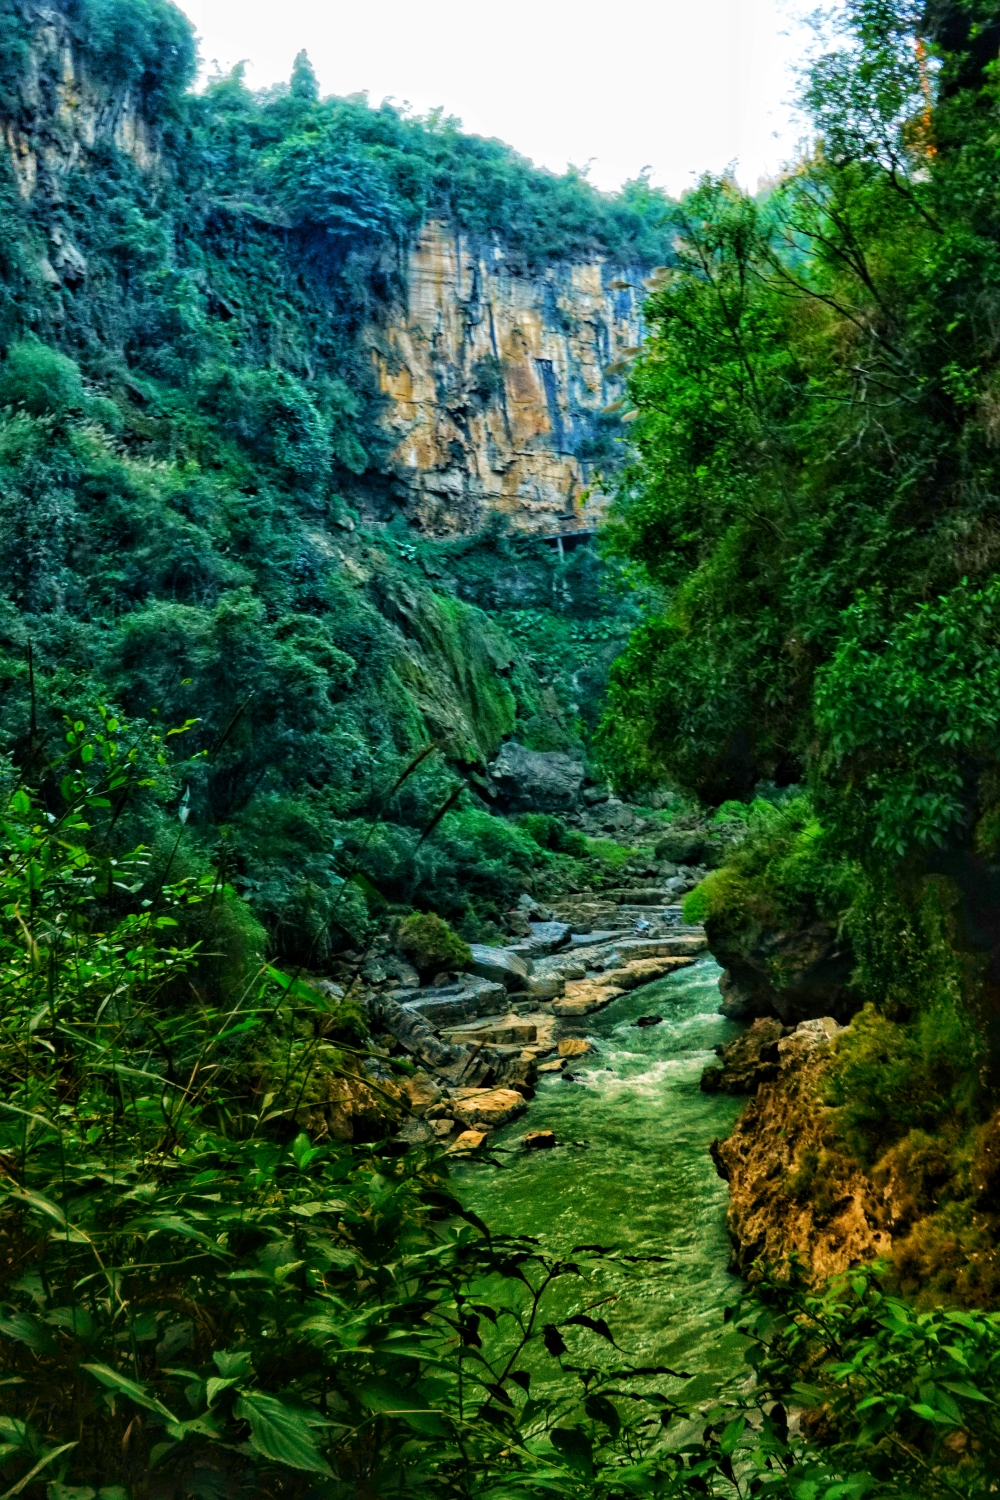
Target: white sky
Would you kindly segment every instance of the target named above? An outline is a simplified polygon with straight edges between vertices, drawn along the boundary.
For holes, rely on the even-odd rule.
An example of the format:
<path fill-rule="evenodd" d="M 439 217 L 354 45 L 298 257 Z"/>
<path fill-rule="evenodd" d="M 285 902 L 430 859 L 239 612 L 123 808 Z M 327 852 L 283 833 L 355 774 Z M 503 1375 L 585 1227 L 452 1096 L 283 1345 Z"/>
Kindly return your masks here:
<path fill-rule="evenodd" d="M 556 171 L 590 162 L 591 181 L 612 190 L 650 164 L 654 182 L 679 193 L 704 169 L 720 170 L 736 160 L 738 179 L 752 189 L 793 153 L 799 134 L 788 103 L 795 89 L 793 71 L 808 43 L 798 0 L 633 0 L 618 5 L 596 0 L 502 0 L 489 5 L 460 0 L 232 0 L 178 0 L 199 31 L 203 60 L 226 69 L 246 59 L 248 83 L 257 88 L 289 77 L 294 54 L 307 49 L 325 95 L 366 91 L 375 105 L 387 96 L 422 113 L 438 105 L 460 118 L 467 130 L 504 139 L 529 158 Z"/>

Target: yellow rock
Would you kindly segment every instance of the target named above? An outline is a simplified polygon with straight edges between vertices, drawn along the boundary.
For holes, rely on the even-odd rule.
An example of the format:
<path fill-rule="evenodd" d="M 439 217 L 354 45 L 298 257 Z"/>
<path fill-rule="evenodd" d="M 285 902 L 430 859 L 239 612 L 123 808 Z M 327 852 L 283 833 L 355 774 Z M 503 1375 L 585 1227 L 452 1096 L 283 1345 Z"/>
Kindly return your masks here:
<path fill-rule="evenodd" d="M 625 992 L 622 988 L 611 985 L 605 985 L 589 980 L 566 984 L 566 993 L 563 998 L 554 1002 L 553 1012 L 557 1017 L 568 1018 L 585 1015 L 603 1007 Z"/>
<path fill-rule="evenodd" d="M 448 1154 L 473 1150 L 480 1146 L 486 1138 L 486 1132 L 473 1129 L 466 1129 L 459 1134 L 448 1149 Z"/>
<path fill-rule="evenodd" d="M 568 1037 L 561 1040 L 558 1044 L 558 1053 L 560 1058 L 565 1058 L 584 1055 L 591 1051 L 591 1043 L 585 1038 Z"/>
<path fill-rule="evenodd" d="M 487 1091 L 476 1096 L 459 1100 L 454 1106 L 454 1117 L 460 1126 L 500 1126 L 524 1111 L 526 1104 L 522 1095 L 514 1090 L 500 1088 Z"/>

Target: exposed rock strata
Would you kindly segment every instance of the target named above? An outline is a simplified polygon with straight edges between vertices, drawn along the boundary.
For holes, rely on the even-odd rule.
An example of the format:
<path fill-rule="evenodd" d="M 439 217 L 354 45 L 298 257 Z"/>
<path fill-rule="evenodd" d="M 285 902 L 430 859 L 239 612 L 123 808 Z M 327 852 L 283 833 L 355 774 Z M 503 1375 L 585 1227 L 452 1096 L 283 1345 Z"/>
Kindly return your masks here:
<path fill-rule="evenodd" d="M 512 262 L 498 236 L 475 240 L 436 220 L 424 225 L 407 258 L 407 307 L 368 335 L 378 380 L 388 401 L 383 423 L 393 445 L 389 468 L 409 516 L 427 530 L 439 533 L 474 530 L 493 511 L 509 516 L 520 529 L 553 532 L 590 526 L 601 501 L 583 501 L 593 461 L 621 430 L 613 407 L 622 394 L 622 359 L 642 341 L 643 271 L 616 267 L 605 260 L 550 265 L 532 273 Z"/>

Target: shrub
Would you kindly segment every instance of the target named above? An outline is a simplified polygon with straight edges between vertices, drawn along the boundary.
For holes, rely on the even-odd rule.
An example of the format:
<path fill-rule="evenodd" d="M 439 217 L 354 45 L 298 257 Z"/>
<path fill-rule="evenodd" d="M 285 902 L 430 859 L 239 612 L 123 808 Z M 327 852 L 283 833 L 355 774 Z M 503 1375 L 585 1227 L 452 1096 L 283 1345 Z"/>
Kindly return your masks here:
<path fill-rule="evenodd" d="M 61 415 L 71 411 L 82 411 L 86 401 L 80 369 L 73 360 L 37 340 L 27 340 L 12 346 L 0 370 L 0 406 L 15 405 L 36 416 Z"/>
<path fill-rule="evenodd" d="M 525 831 L 540 848 L 571 855 L 577 858 L 586 857 L 588 852 L 587 840 L 579 831 L 568 828 L 562 819 L 555 815 L 542 813 L 524 813 L 517 820 L 517 826 Z"/>
<path fill-rule="evenodd" d="M 423 977 L 442 971 L 467 969 L 471 963 L 472 957 L 468 944 L 456 934 L 448 924 L 434 913 L 415 913 L 403 920 L 399 927 L 396 939 L 397 947 L 409 957 Z"/>

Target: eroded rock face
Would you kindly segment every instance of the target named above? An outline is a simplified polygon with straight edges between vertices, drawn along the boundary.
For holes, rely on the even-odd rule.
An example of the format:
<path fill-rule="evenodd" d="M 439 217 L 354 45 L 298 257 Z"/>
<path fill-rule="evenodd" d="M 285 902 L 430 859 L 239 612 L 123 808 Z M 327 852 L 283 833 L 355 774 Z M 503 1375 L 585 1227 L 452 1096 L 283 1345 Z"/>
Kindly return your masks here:
<path fill-rule="evenodd" d="M 816 1282 L 889 1253 L 892 1244 L 890 1214 L 884 1193 L 853 1160 L 839 1150 L 831 1125 L 831 1113 L 822 1103 L 817 1083 L 830 1058 L 830 1042 L 840 1029 L 832 1017 L 809 1021 L 775 1043 L 778 1054 L 774 1080 L 762 1083 L 726 1140 L 712 1142 L 712 1156 L 720 1175 L 731 1185 L 727 1224 L 733 1247 L 733 1269 L 752 1279 L 761 1267 L 787 1268 L 791 1255 L 798 1256 L 808 1276 Z"/>
<path fill-rule="evenodd" d="M 706 925 L 709 948 L 724 972 L 719 984 L 723 996 L 722 1013 L 732 1019 L 750 1021 L 760 1017 L 777 1017 L 785 1026 L 828 1015 L 840 1022 L 850 1019 L 861 1003 L 848 987 L 855 960 L 849 946 L 828 922 L 816 921 L 803 928 L 764 931 L 758 926 L 737 932 L 728 931 L 710 919 Z"/>
<path fill-rule="evenodd" d="M 156 129 L 145 115 L 139 91 L 125 83 L 113 86 L 95 76 L 74 34 L 74 22 L 68 9 L 31 0 L 23 0 L 21 10 L 30 34 L 27 53 L 17 69 L 17 99 L 8 101 L 0 126 L 21 198 L 31 199 L 40 188 L 51 203 L 62 201 L 67 175 L 86 165 L 94 152 L 108 141 L 130 157 L 141 172 L 151 173 L 159 162 L 159 143 Z M 53 286 L 78 284 L 86 274 L 86 263 L 80 251 L 56 225 L 40 264 L 42 278 Z"/>
<path fill-rule="evenodd" d="M 388 464 L 409 516 L 426 530 L 439 533 L 474 530 L 492 510 L 508 515 L 520 529 L 556 532 L 588 527 L 604 505 L 600 497 L 581 503 L 592 461 L 619 428 L 607 409 L 623 392 L 622 356 L 642 340 L 643 271 L 616 267 L 605 261 L 551 265 L 533 272 L 513 262 L 499 239 L 464 236 L 441 221 L 425 223 L 406 260 L 407 306 L 369 337 L 381 391 L 389 398 L 384 423 L 394 447 Z"/>

